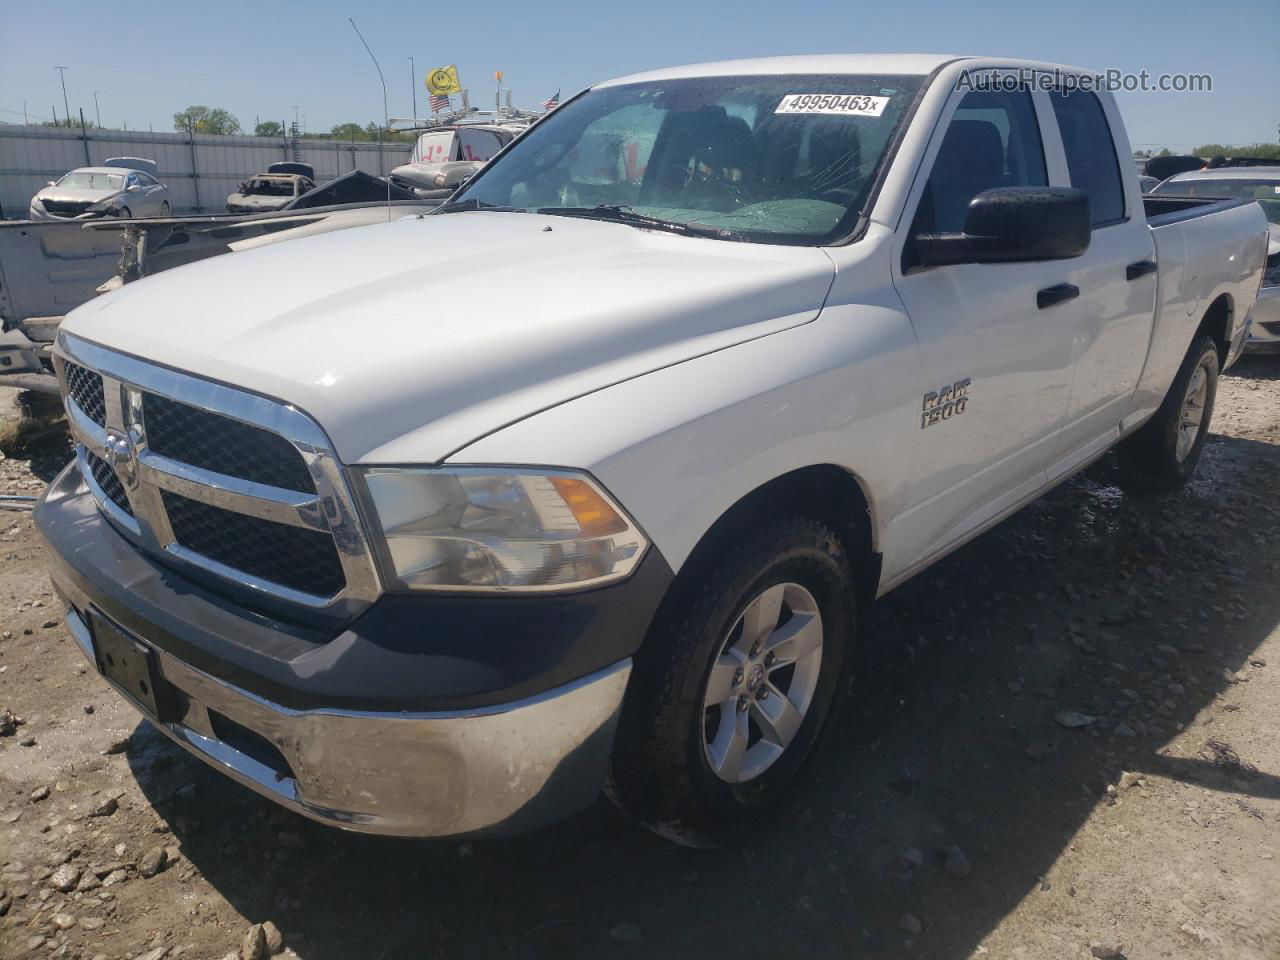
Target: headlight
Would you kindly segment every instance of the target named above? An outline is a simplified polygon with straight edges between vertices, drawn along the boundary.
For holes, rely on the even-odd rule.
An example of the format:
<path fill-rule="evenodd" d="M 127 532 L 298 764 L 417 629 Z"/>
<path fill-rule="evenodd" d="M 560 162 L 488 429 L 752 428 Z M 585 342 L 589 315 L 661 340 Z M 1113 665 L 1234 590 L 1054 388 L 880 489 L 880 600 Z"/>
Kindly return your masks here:
<path fill-rule="evenodd" d="M 549 591 L 596 586 L 623 578 L 636 566 L 648 544 L 631 519 L 587 476 L 573 472 L 483 468 L 372 468 L 361 471 L 382 537 L 382 560 L 387 578 L 404 590 Z"/>
<path fill-rule="evenodd" d="M 1271 287 L 1280 286 L 1280 252 L 1269 256 L 1266 262 L 1262 283 L 1262 287 Z"/>

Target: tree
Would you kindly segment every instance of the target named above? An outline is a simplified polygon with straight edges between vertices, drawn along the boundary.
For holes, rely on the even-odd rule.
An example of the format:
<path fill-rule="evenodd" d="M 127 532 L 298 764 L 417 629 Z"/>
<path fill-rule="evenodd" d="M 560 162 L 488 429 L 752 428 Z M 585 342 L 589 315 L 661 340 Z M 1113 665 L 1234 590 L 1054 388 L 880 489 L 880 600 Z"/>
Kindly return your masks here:
<path fill-rule="evenodd" d="M 274 121 L 258 122 L 254 129 L 254 135 L 262 137 L 279 137 L 283 135 L 283 126 L 280 122 Z"/>
<path fill-rule="evenodd" d="M 1207 144 L 1196 148 L 1193 152 L 1196 156 L 1207 157 L 1218 155 L 1230 157 L 1248 157 L 1272 159 L 1280 160 L 1280 143 L 1257 143 L 1252 145 L 1240 146 L 1233 146 L 1218 144 Z"/>
<path fill-rule="evenodd" d="M 353 122 L 339 124 L 334 126 L 331 131 L 331 136 L 337 139 L 350 140 L 365 140 L 370 138 L 366 130 L 358 124 Z"/>
<path fill-rule="evenodd" d="M 182 111 L 174 114 L 174 129 L 179 132 L 191 131 L 209 134 L 228 135 L 241 133 L 242 129 L 238 119 L 224 109 L 198 105 L 193 105 Z"/>

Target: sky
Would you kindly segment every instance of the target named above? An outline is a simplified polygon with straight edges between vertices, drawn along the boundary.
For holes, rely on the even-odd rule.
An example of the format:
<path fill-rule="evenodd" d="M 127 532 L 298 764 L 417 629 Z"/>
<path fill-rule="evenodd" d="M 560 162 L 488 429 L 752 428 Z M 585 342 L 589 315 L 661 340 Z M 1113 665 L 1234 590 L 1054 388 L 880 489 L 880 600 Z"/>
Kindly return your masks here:
<path fill-rule="evenodd" d="M 353 17 L 385 71 L 391 116 L 410 116 L 415 88 L 419 116 L 427 113 L 422 78 L 428 68 L 455 63 L 474 105 L 492 105 L 496 70 L 501 70 L 518 106 L 535 107 L 558 90 L 565 97 L 599 80 L 657 67 L 739 57 L 828 52 L 945 52 L 1035 59 L 1130 72 L 1211 74 L 1214 88 L 1208 93 L 1118 93 L 1134 149 L 1167 146 L 1178 152 L 1205 143 L 1241 144 L 1280 139 L 1280 101 L 1275 88 L 1275 50 L 1280 31 L 1280 1 L 1266 0 L 1127 2 L 1004 0 L 863 2 L 651 0 L 647 2 L 383 2 L 367 4 L 321 0 L 287 4 L 272 0 L 122 4 L 104 0 L 0 0 L 0 120 L 22 123 L 24 103 L 33 121 L 64 113 L 58 65 L 63 65 L 72 116 L 81 108 L 92 121 L 96 90 L 103 126 L 172 130 L 172 114 L 194 103 L 229 109 L 249 132 L 257 119 L 291 121 L 296 111 L 310 131 L 327 131 L 339 123 L 381 120 L 382 95 L 375 69 L 346 18 Z"/>

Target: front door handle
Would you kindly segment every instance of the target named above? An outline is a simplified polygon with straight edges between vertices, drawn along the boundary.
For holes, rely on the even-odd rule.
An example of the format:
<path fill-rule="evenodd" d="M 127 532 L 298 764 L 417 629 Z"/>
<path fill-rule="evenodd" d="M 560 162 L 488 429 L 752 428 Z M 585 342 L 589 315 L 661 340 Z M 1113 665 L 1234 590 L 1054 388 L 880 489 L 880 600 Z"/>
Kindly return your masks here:
<path fill-rule="evenodd" d="M 1039 309 L 1044 309 L 1065 301 L 1076 298 L 1081 294 L 1078 286 L 1068 283 L 1063 283 L 1037 291 L 1037 305 Z"/>
<path fill-rule="evenodd" d="M 1133 281 L 1148 274 L 1156 272 L 1157 268 L 1157 262 L 1148 259 L 1137 261 L 1126 266 L 1126 281 Z"/>

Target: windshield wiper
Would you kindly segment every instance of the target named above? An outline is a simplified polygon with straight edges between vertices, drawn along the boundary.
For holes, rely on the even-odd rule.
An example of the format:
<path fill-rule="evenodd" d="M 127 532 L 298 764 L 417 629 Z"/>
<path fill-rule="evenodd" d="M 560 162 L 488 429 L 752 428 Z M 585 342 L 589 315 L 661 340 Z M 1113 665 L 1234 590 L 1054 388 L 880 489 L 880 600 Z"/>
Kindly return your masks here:
<path fill-rule="evenodd" d="M 738 236 L 731 230 L 663 219 L 641 213 L 629 205 L 617 204 L 600 204 L 593 207 L 544 207 L 536 210 L 538 214 L 569 216 L 623 223 L 642 228 L 656 229 L 687 236 L 694 236 L 718 239 L 734 239 Z"/>
<path fill-rule="evenodd" d="M 518 208 L 511 206 L 505 206 L 496 204 L 476 198 L 468 198 L 459 200 L 446 202 L 429 212 L 433 214 L 453 213 L 477 210 L 482 210 L 494 212 L 524 212 Z"/>

